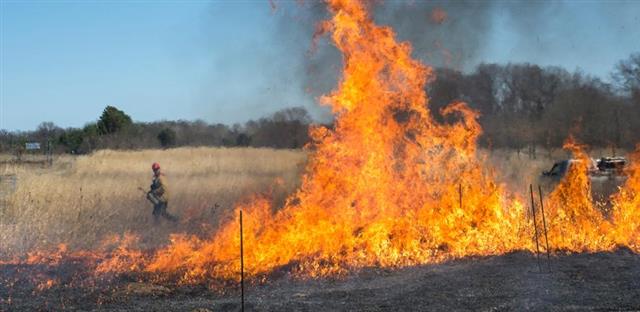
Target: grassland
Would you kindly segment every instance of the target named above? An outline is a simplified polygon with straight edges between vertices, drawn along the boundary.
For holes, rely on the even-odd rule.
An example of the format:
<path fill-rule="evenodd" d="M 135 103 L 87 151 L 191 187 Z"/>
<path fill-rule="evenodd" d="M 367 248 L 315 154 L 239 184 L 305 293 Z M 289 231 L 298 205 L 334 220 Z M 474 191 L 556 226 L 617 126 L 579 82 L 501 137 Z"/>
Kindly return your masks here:
<path fill-rule="evenodd" d="M 91 248 L 111 234 L 134 233 L 141 237 L 142 247 L 153 247 L 166 242 L 169 233 L 177 232 L 204 235 L 213 231 L 226 211 L 232 208 L 235 202 L 257 192 L 272 191 L 276 200 L 282 200 L 286 194 L 296 188 L 307 154 L 298 150 L 282 150 L 243 148 L 178 148 L 167 150 L 120 151 L 103 150 L 87 156 L 64 156 L 57 158 L 51 168 L 30 165 L 4 164 L 0 168 L 0 172 L 6 183 L 2 183 L 4 192 L 0 209 L 0 255 L 17 254 L 36 248 L 46 248 L 64 242 L 72 248 Z M 154 162 L 159 162 L 165 172 L 170 190 L 169 211 L 181 218 L 177 225 L 164 220 L 156 223 L 151 214 L 152 208 L 140 188 L 148 189 L 152 175 L 150 165 Z M 11 184 L 7 179 L 14 179 L 15 190 Z"/>
<path fill-rule="evenodd" d="M 22 255 L 27 251 L 65 243 L 71 248 L 94 248 L 114 234 L 133 233 L 140 237 L 140 249 L 151 248 L 166 244 L 170 233 L 187 233 L 203 236 L 213 232 L 237 201 L 271 189 L 275 201 L 280 201 L 298 185 L 307 154 L 298 150 L 199 148 L 180 148 L 171 150 L 102 151 L 86 156 L 59 156 L 50 169 L 34 163 L 0 162 L 0 256 Z M 246 285 L 248 310 L 365 310 L 388 311 L 424 309 L 436 311 L 463 310 L 473 307 L 488 310 L 512 310 L 527 307 L 537 310 L 638 310 L 640 306 L 636 296 L 640 274 L 638 255 L 625 248 L 609 253 L 556 254 L 550 261 L 550 273 L 539 273 L 537 258 L 526 251 L 488 257 L 472 257 L 439 264 L 408 267 L 395 270 L 368 268 L 337 279 L 300 280 L 276 271 L 267 283 L 250 283 Z M 0 311 L 26 310 L 55 311 L 59 310 L 154 311 L 238 310 L 239 294 L 233 286 L 213 293 L 210 289 L 168 283 L 159 285 L 147 280 L 139 281 L 128 275 L 106 276 L 94 284 L 93 267 L 70 258 L 60 263 L 0 263 Z M 544 168 L 548 169 L 554 160 L 567 158 L 568 154 L 561 150 L 539 153 L 536 158 L 509 150 L 482 150 L 488 166 L 495 168 L 496 177 L 514 192 L 523 194 Z M 156 224 L 151 215 L 151 207 L 138 187 L 147 188 L 151 178 L 150 163 L 160 162 L 171 186 L 170 212 L 181 217 L 177 225 L 163 220 Z M 592 157 L 608 156 L 608 150 L 589 151 Z"/>
<path fill-rule="evenodd" d="M 280 202 L 298 185 L 306 160 L 306 153 L 299 150 L 283 150 L 244 148 L 178 148 L 166 150 L 118 151 L 104 150 L 85 156 L 59 156 L 50 169 L 34 163 L 19 164 L 11 161 L 0 162 L 0 256 L 20 254 L 38 248 L 49 248 L 63 242 L 72 248 L 93 248 L 112 234 L 133 233 L 140 237 L 141 248 L 152 248 L 166 243 L 170 233 L 183 233 L 206 235 L 214 231 L 236 202 L 260 192 L 271 192 L 275 201 Z M 549 169 L 554 160 L 570 157 L 566 152 L 559 150 L 539 152 L 535 159 L 512 150 L 482 150 L 488 164 L 494 167 L 497 178 L 513 192 L 524 194 L 542 170 Z M 166 174 L 170 189 L 170 212 L 181 217 L 177 225 L 164 220 L 156 223 L 151 214 L 152 208 L 140 188 L 148 188 L 151 178 L 150 164 L 158 161 Z M 609 155 L 608 150 L 589 151 L 593 158 Z M 9 160 L 10 156 L 2 155 L 0 159 Z"/>

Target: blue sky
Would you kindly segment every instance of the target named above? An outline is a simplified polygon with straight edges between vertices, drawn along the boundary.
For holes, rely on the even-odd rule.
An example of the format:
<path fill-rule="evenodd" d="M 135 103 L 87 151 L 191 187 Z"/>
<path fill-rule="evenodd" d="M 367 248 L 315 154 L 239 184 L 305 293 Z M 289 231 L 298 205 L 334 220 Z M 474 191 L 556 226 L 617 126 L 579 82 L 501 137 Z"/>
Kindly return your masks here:
<path fill-rule="evenodd" d="M 313 97 L 305 93 L 299 82 L 304 72 L 299 65 L 309 46 L 311 38 L 291 37 L 281 34 L 289 27 L 298 27 L 295 17 L 283 25 L 281 8 L 273 11 L 268 1 L 59 1 L 0 1 L 0 130 L 33 130 L 41 121 L 51 121 L 62 127 L 81 126 L 96 119 L 107 104 L 123 109 L 137 121 L 196 119 L 230 124 L 260 117 L 285 107 L 305 105 L 319 116 Z M 640 52 L 640 6 L 639 2 L 605 2 L 566 1 L 532 20 L 535 24 L 526 39 L 514 25 L 528 25 L 499 9 L 493 11 L 490 35 L 476 60 L 490 62 L 530 62 L 545 65 L 560 65 L 572 71 L 579 67 L 585 72 L 605 78 L 616 62 L 634 52 Z"/>
<path fill-rule="evenodd" d="M 530 1 L 540 3 L 551 3 L 533 14 L 524 18 L 510 14 L 507 9 L 495 9 L 492 31 L 487 47 L 483 54 L 483 59 L 488 62 L 528 62 L 543 65 L 561 66 L 571 71 L 578 69 L 606 80 L 610 78 L 610 73 L 617 62 L 628 57 L 631 53 L 640 52 L 640 1 L 607 0 L 603 1 L 587 0 L 575 0 L 571 1 Z M 526 8 L 521 9 L 526 12 Z"/>

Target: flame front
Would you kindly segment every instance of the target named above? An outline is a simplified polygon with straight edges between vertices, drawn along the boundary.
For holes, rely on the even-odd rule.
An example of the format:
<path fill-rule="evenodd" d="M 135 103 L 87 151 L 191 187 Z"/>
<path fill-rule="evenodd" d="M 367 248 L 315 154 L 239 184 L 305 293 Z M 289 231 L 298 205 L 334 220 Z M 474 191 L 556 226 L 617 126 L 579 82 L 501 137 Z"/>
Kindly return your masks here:
<path fill-rule="evenodd" d="M 591 183 L 588 175 L 590 158 L 584 151 L 584 146 L 577 143 L 571 135 L 565 144 L 564 148 L 572 152 L 575 160 L 571 164 L 566 175 L 562 181 L 549 196 L 550 207 L 547 212 L 547 217 L 549 221 L 549 244 L 557 249 L 564 249 L 576 251 L 587 251 L 610 250 L 615 246 L 614 240 L 610 238 L 611 223 L 604 216 L 602 212 L 593 202 L 591 192 Z"/>
<path fill-rule="evenodd" d="M 455 124 L 442 124 L 433 120 L 428 109 L 428 99 L 424 91 L 425 84 L 433 78 L 432 69 L 411 58 L 411 44 L 397 42 L 391 28 L 374 25 L 365 5 L 357 1 L 329 1 L 329 6 L 334 18 L 321 24 L 321 32 L 330 32 L 334 43 L 343 54 L 343 76 L 337 89 L 320 100 L 330 106 L 337 117 L 334 130 L 320 127 L 311 130 L 313 141 L 312 152 L 301 187 L 289 197 L 283 208 L 275 211 L 266 198 L 257 198 L 249 204 L 237 207 L 245 212 L 245 256 L 248 274 L 258 274 L 294 263 L 299 270 L 312 275 L 331 273 L 350 267 L 407 265 L 437 261 L 448 257 L 495 254 L 519 248 L 528 248 L 530 244 L 529 232 L 522 222 L 525 218 L 523 205 L 495 182 L 491 171 L 481 165 L 485 162 L 476 153 L 476 140 L 482 132 L 477 120 L 478 114 L 463 103 L 454 103 L 441 111 L 443 115 L 461 119 Z M 184 269 L 186 279 L 213 277 L 236 278 L 238 270 L 239 230 L 237 220 L 225 225 L 210 241 L 176 236 L 172 245 L 158 254 L 146 270 L 168 272 Z"/>
<path fill-rule="evenodd" d="M 640 252 L 640 145 L 638 145 L 635 152 L 630 157 L 631 164 L 627 171 L 628 179 L 625 184 L 617 194 L 613 196 L 614 209 L 612 214 L 613 224 L 611 239 L 615 244 L 628 247 L 637 253 Z"/>
<path fill-rule="evenodd" d="M 287 199 L 283 207 L 272 207 L 269 197 L 259 196 L 235 208 L 235 218 L 225 224 L 208 240 L 185 235 L 173 235 L 170 244 L 149 257 L 133 248 L 135 237 L 126 235 L 107 244 L 118 246 L 97 252 L 68 252 L 63 244 L 55 254 L 33 252 L 25 263 L 59 263 L 65 256 L 91 258 L 96 276 L 116 272 L 144 271 L 156 274 L 160 278 L 178 278 L 181 283 L 195 283 L 207 280 L 233 280 L 238 278 L 240 241 L 238 215 L 244 211 L 244 244 L 245 270 L 250 277 L 265 274 L 285 266 L 307 276 L 321 276 L 367 266 L 389 267 L 429 263 L 472 255 L 494 255 L 516 250 L 534 250 L 534 225 L 541 231 L 546 225 L 550 249 L 572 252 L 611 250 L 618 246 L 625 246 L 640 254 L 640 149 L 632 156 L 626 184 L 612 197 L 613 208 L 606 216 L 591 200 L 591 186 L 587 168 L 589 159 L 582 146 L 570 138 L 565 146 L 577 158 L 567 175 L 545 200 L 546 223 L 541 225 L 540 214 L 534 219 L 526 196 L 510 193 L 505 186 L 497 183 L 492 169 L 476 149 L 482 130 L 477 121 L 478 113 L 461 102 L 453 103 L 439 112 L 450 122 L 441 124 L 432 118 L 424 88 L 434 77 L 432 69 L 411 58 L 411 45 L 405 42 L 398 43 L 391 28 L 374 25 L 366 4 L 355 0 L 331 0 L 327 3 L 333 17 L 320 25 L 319 34 L 329 34 L 343 56 L 343 75 L 336 90 L 321 99 L 321 103 L 330 106 L 336 117 L 334 128 L 316 127 L 311 130 L 310 156 L 300 188 Z M 45 289 L 54 285 L 57 281 L 46 281 L 38 287 Z"/>

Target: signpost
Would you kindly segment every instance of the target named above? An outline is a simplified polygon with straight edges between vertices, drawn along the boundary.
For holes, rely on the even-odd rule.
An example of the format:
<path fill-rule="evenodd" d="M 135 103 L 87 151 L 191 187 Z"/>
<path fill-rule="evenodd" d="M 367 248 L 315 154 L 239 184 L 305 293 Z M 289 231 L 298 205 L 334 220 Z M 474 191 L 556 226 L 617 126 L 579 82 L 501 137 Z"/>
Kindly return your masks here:
<path fill-rule="evenodd" d="M 28 150 L 39 150 L 40 148 L 40 143 L 36 142 L 29 142 L 25 143 L 25 149 Z"/>
<path fill-rule="evenodd" d="M 47 141 L 46 146 L 46 150 L 44 151 L 46 159 L 43 162 L 43 166 L 47 166 L 51 167 L 53 162 L 53 157 L 52 150 L 51 141 Z M 30 151 L 34 151 L 41 150 L 41 143 L 37 142 L 26 142 L 25 145 L 25 150 Z M 21 159 L 21 153 L 20 151 L 17 155 L 17 160 L 20 161 Z"/>

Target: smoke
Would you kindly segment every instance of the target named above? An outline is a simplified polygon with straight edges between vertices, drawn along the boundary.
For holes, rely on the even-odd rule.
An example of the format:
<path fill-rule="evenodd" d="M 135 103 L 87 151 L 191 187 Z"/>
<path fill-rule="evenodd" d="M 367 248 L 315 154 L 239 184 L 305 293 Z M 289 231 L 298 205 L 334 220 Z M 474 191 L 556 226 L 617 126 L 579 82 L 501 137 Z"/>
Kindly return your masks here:
<path fill-rule="evenodd" d="M 615 64 L 635 50 L 640 50 L 640 32 L 632 31 L 640 26 L 640 15 L 635 4 L 621 1 L 614 4 L 594 3 L 587 5 L 566 1 L 538 1 L 534 2 L 489 0 L 485 1 L 469 0 L 450 1 L 436 0 L 432 1 L 398 1 L 372 2 L 373 14 L 377 23 L 392 27 L 400 41 L 409 41 L 413 47 L 413 56 L 434 67 L 444 67 L 469 72 L 481 63 L 529 62 L 544 66 L 553 65 L 569 69 L 582 68 L 601 77 L 606 77 Z M 296 3 L 276 0 L 273 12 L 276 23 L 274 41 L 285 46 L 287 51 L 287 66 L 294 66 L 296 78 L 286 83 L 295 83 L 311 99 L 310 103 L 317 102 L 317 97 L 331 91 L 338 81 L 341 65 L 341 56 L 329 38 L 312 39 L 318 23 L 329 16 L 324 4 L 319 1 L 300 1 Z M 307 106 L 315 119 L 326 120 L 331 119 L 329 111 L 312 104 Z"/>
<path fill-rule="evenodd" d="M 401 41 L 410 41 L 414 49 L 413 56 L 435 67 L 445 67 L 461 70 L 470 70 L 482 60 L 484 50 L 490 42 L 494 16 L 499 7 L 497 1 L 482 1 L 464 0 L 455 2 L 439 0 L 430 1 L 387 2 L 373 5 L 374 18 L 378 23 L 391 26 Z M 276 9 L 279 20 L 276 40 L 294 45 L 291 50 L 296 51 L 303 42 L 307 51 L 297 59 L 301 75 L 300 86 L 313 98 L 331 91 L 336 84 L 341 66 L 341 56 L 328 38 L 312 39 L 317 23 L 327 18 L 328 14 L 324 5 L 318 1 L 300 4 L 280 3 Z M 519 11 L 514 9 L 507 12 L 512 15 L 519 15 Z M 536 10 L 535 5 L 531 5 L 531 9 Z"/>
<path fill-rule="evenodd" d="M 380 23 L 392 26 L 401 41 L 410 41 L 414 48 L 414 56 L 435 67 L 448 67 L 463 70 L 477 62 L 483 48 L 488 41 L 488 37 L 491 31 L 491 16 L 494 3 L 482 1 L 470 1 L 466 0 L 453 2 L 449 1 L 409 2 L 395 2 L 379 7 L 376 11 L 375 17 Z"/>
<path fill-rule="evenodd" d="M 341 54 L 326 37 L 314 38 L 318 23 L 329 18 L 329 14 L 324 3 L 320 1 L 314 1 L 298 3 L 280 1 L 276 3 L 274 14 L 277 19 L 277 26 L 273 40 L 285 46 L 288 53 L 287 66 L 293 66 L 296 79 L 293 83 L 297 85 L 312 102 L 304 106 L 310 112 L 314 119 L 324 123 L 331 120 L 332 116 L 329 110 L 316 104 L 318 97 L 329 92 L 336 84 L 341 67 Z"/>

